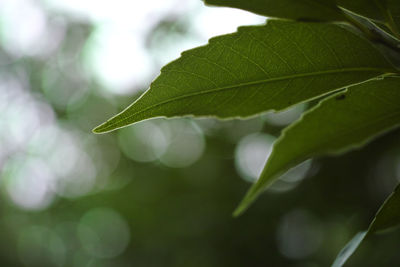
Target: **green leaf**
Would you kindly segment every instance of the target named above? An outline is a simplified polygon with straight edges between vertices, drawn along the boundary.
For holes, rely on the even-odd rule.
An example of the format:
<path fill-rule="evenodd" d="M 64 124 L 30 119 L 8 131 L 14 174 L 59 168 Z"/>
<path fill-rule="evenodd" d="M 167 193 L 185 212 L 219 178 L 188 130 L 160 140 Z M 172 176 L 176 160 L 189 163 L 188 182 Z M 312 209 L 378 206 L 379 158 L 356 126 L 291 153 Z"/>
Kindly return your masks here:
<path fill-rule="evenodd" d="M 356 234 L 349 242 L 339 253 L 337 257 L 332 265 L 332 267 L 339 267 L 343 266 L 343 265 L 355 251 L 364 239 L 367 233 L 368 232 L 361 232 L 357 234 Z"/>
<path fill-rule="evenodd" d="M 161 116 L 168 117 L 194 115 L 199 116 L 215 116 L 221 118 L 246 117 L 270 110 L 281 110 L 298 103 L 321 96 L 349 85 L 359 83 L 386 73 L 395 72 L 393 68 L 381 54 L 365 39 L 335 24 L 320 24 L 283 21 L 269 21 L 266 25 L 239 28 L 238 32 L 211 39 L 208 45 L 184 52 L 179 59 L 169 64 L 161 70 L 161 74 L 141 97 L 121 113 L 94 129 L 95 133 L 107 132 L 143 120 Z"/>
<path fill-rule="evenodd" d="M 396 46 L 396 42 L 400 42 L 400 36 L 398 36 L 392 32 L 390 28 L 385 24 L 380 22 L 371 22 L 371 26 L 372 25 L 378 29 L 379 29 L 385 41 L 386 41 L 390 44 L 391 43 L 393 43 L 393 46 Z"/>
<path fill-rule="evenodd" d="M 338 5 L 348 10 L 357 14 L 376 21 L 385 21 L 386 19 L 385 13 L 386 8 L 385 5 L 384 0 L 350 0 L 352 1 L 346 0 L 337 0 Z"/>
<path fill-rule="evenodd" d="M 281 18 L 294 20 L 315 21 L 347 21 L 346 17 L 341 9 L 342 8 L 357 14 L 373 20 L 385 23 L 398 38 L 400 27 L 400 0 L 278 0 L 280 1 L 272 0 L 204 0 L 207 5 L 220 6 L 237 8 L 252 12 L 261 15 L 274 18 Z"/>
<path fill-rule="evenodd" d="M 285 130 L 275 144 L 273 150 L 257 183 L 252 186 L 234 214 L 239 216 L 255 199 L 264 190 L 277 178 L 290 168 L 311 157 L 326 154 L 335 154 L 344 152 L 350 149 L 359 147 L 378 135 L 399 125 L 400 121 L 400 78 L 393 78 L 381 80 L 375 80 L 349 88 L 347 92 L 342 92 L 329 97 L 322 101 L 315 107 L 304 114 L 300 119 Z"/>
<path fill-rule="evenodd" d="M 343 266 L 350 257 L 363 241 L 372 234 L 390 229 L 396 227 L 400 225 L 400 185 L 398 185 L 395 190 L 385 201 L 377 213 L 373 221 L 369 227 L 368 231 L 363 232 L 356 235 L 342 250 L 338 255 L 332 267 L 339 267 Z"/>
<path fill-rule="evenodd" d="M 342 7 L 357 14 L 358 14 L 375 21 L 384 23 L 384 25 L 388 27 L 392 33 L 396 38 L 400 38 L 400 1 L 398 0 L 342 0 L 338 0 L 338 4 Z"/>
<path fill-rule="evenodd" d="M 387 230 L 396 227 L 400 225 L 400 185 L 398 185 L 393 193 L 386 199 L 384 203 L 379 210 L 369 228 L 368 233 L 375 233 Z"/>
<path fill-rule="evenodd" d="M 396 0 L 387 0 L 387 11 L 388 25 L 394 33 L 397 38 L 400 38 L 400 1 Z"/>
<path fill-rule="evenodd" d="M 345 18 L 341 10 L 336 5 L 335 0 L 261 0 L 205 0 L 205 3 L 209 5 L 229 7 L 238 8 L 269 17 L 299 20 L 324 21 L 343 21 Z"/>

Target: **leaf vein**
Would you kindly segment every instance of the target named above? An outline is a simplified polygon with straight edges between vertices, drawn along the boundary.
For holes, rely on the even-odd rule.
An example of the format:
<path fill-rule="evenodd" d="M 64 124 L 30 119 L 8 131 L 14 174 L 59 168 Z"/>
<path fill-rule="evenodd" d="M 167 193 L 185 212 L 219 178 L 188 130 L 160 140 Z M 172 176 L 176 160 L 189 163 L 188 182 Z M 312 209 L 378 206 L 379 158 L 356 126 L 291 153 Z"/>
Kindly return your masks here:
<path fill-rule="evenodd" d="M 316 76 L 328 75 L 341 73 L 362 72 L 374 72 L 378 74 L 385 73 L 390 73 L 393 71 L 389 69 L 372 68 L 368 67 L 358 67 L 360 68 L 355 68 L 335 69 L 323 71 L 318 71 L 306 73 L 302 73 L 278 77 L 264 79 L 250 82 L 246 82 L 235 85 L 231 85 L 220 87 L 198 92 L 192 92 L 192 93 L 170 98 L 170 99 L 151 105 L 141 110 L 123 117 L 110 123 L 105 129 L 109 129 L 118 124 L 122 122 L 126 121 L 139 114 L 146 112 L 146 111 L 168 103 L 196 96 L 214 93 L 226 90 L 230 90 L 248 86 L 287 80 Z M 137 102 L 135 101 L 132 105 L 133 105 Z"/>

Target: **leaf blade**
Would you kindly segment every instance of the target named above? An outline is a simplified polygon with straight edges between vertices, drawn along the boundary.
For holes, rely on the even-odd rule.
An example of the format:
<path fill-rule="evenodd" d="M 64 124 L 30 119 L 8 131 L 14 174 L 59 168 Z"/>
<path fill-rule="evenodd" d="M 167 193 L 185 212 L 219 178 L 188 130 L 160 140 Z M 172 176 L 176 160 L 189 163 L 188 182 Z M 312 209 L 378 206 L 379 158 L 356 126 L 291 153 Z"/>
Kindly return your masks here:
<path fill-rule="evenodd" d="M 344 265 L 351 256 L 362 243 L 366 239 L 372 234 L 387 230 L 400 225 L 400 185 L 398 185 L 392 194 L 387 198 L 378 211 L 369 227 L 367 231 L 358 234 L 351 240 L 347 244 L 341 251 L 336 258 L 332 266 L 333 267 L 340 267 Z"/>
<path fill-rule="evenodd" d="M 149 90 L 124 111 L 93 130 L 97 133 L 107 132 L 146 119 L 162 116 L 166 117 L 183 116 L 214 116 L 220 118 L 247 117 L 271 110 L 282 110 L 292 105 L 312 99 L 349 85 L 356 84 L 389 72 L 394 72 L 393 68 L 379 52 L 364 39 L 336 25 L 286 22 L 282 21 L 271 21 L 266 25 L 239 28 L 237 33 L 221 36 L 211 39 L 208 45 L 184 52 L 180 58 L 163 68 L 160 75 L 152 84 Z M 334 44 L 338 39 L 344 40 L 340 44 Z"/>
<path fill-rule="evenodd" d="M 391 195 L 387 198 L 378 211 L 368 230 L 368 233 L 375 233 L 387 230 L 396 227 L 400 225 L 400 185 L 398 185 Z"/>
<path fill-rule="evenodd" d="M 385 6 L 384 1 L 380 0 L 374 1 L 376 0 L 354 0 L 350 1 L 346 0 L 337 0 L 337 2 L 339 6 L 357 14 L 375 21 L 385 21 L 385 16 L 384 12 Z"/>
<path fill-rule="evenodd" d="M 233 214 L 237 216 L 244 212 L 257 197 L 266 188 L 282 174 L 295 165 L 313 156 L 342 153 L 350 149 L 359 147 L 384 132 L 398 126 L 400 122 L 400 106 L 396 103 L 400 103 L 400 79 L 395 77 L 372 81 L 349 88 L 347 92 L 334 95 L 322 101 L 315 107 L 304 114 L 302 118 L 287 128 L 275 144 L 273 150 L 259 179 L 250 189 Z"/>
<path fill-rule="evenodd" d="M 366 231 L 364 232 L 360 232 L 355 235 L 346 245 L 339 253 L 334 262 L 331 267 L 339 267 L 343 266 L 346 262 L 356 250 L 365 238 L 367 233 Z"/>
<path fill-rule="evenodd" d="M 357 14 L 363 16 L 376 22 L 380 22 L 390 29 L 391 33 L 396 39 L 400 38 L 400 2 L 396 0 L 354 0 L 350 1 L 344 0 L 338 0 L 338 5 Z"/>

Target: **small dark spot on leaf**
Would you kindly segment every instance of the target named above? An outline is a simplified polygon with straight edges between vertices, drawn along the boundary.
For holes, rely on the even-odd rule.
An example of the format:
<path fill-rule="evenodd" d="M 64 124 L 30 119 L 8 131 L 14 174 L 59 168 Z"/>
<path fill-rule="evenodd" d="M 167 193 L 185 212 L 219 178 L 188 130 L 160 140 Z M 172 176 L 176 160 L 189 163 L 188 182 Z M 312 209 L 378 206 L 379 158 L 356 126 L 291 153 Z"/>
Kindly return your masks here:
<path fill-rule="evenodd" d="M 343 100 L 347 97 L 346 96 L 345 94 L 341 94 L 343 95 L 336 96 L 336 100 Z"/>

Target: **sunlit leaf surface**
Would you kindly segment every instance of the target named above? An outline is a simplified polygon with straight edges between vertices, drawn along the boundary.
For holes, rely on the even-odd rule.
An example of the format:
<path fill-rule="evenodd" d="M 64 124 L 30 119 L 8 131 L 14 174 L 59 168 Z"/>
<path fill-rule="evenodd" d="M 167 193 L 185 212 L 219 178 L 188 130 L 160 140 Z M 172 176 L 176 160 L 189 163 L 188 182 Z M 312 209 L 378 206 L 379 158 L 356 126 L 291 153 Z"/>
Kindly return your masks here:
<path fill-rule="evenodd" d="M 270 110 L 281 110 L 298 103 L 309 100 L 341 88 L 367 80 L 394 71 L 384 57 L 366 40 L 337 25 L 327 24 L 301 23 L 280 21 L 269 21 L 266 25 L 239 28 L 237 33 L 222 36 L 211 39 L 208 45 L 184 52 L 181 58 L 169 64 L 161 70 L 161 74 L 152 84 L 149 90 L 124 111 L 95 129 L 96 133 L 108 132 L 142 120 L 161 116 L 168 117 L 192 115 L 199 116 L 215 116 L 221 118 L 246 117 Z"/>

